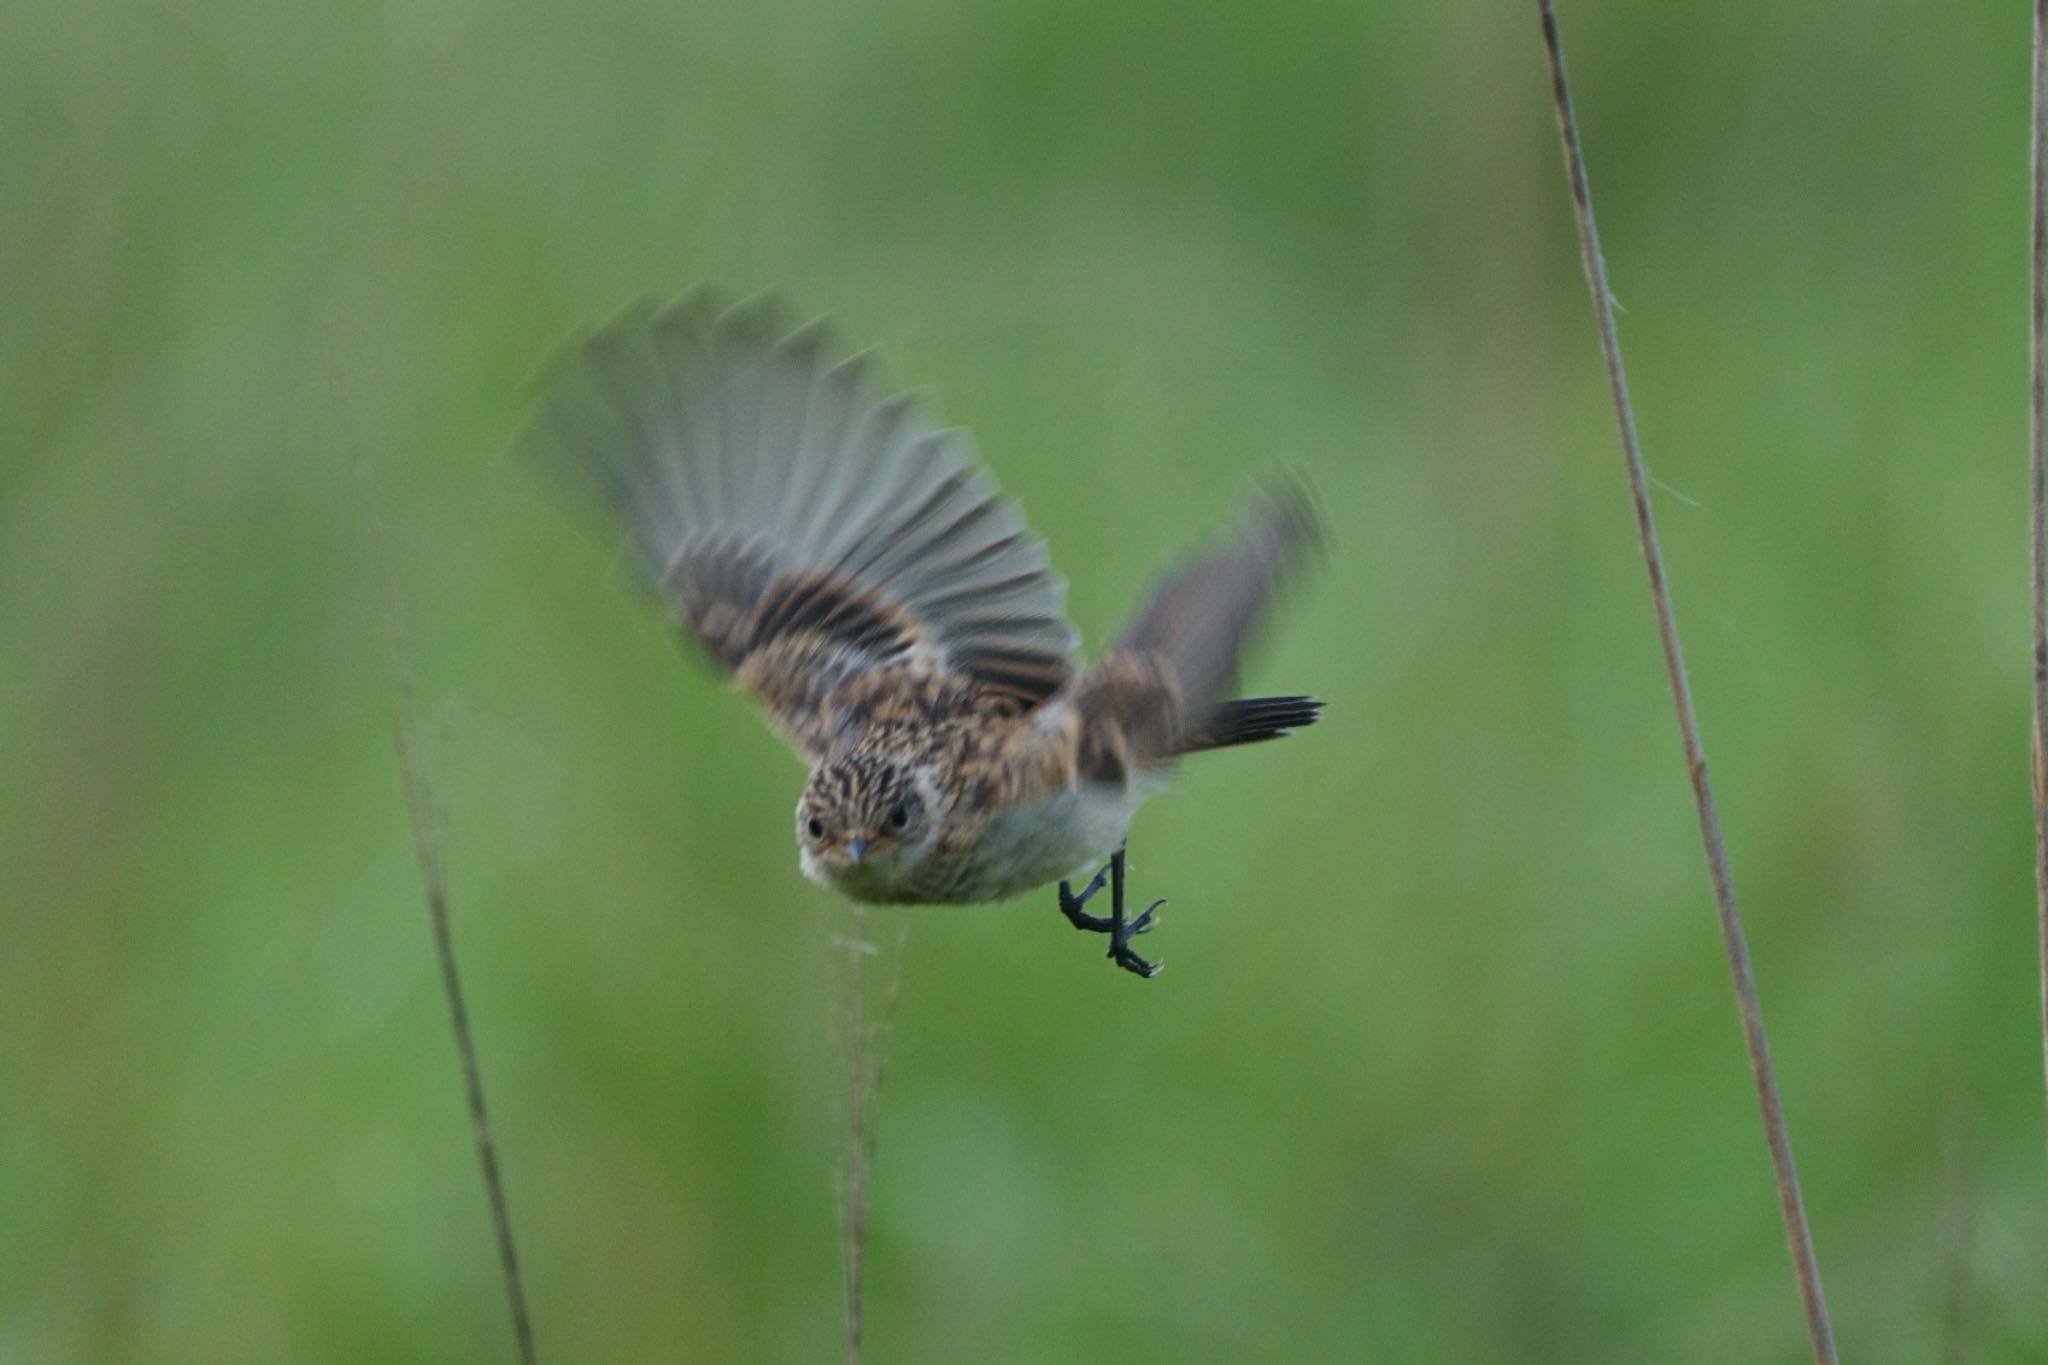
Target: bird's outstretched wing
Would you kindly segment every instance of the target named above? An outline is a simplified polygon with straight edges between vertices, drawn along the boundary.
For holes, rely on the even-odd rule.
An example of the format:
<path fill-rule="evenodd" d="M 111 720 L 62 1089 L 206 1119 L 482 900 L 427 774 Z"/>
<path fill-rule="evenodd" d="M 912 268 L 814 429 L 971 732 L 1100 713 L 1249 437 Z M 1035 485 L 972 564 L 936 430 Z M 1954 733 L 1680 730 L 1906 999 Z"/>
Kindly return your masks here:
<path fill-rule="evenodd" d="M 1110 649 L 1080 680 L 1073 698 L 1079 721 L 1078 771 L 1092 780 L 1122 782 L 1131 770 L 1159 766 L 1186 752 L 1277 736 L 1314 721 L 1321 704 L 1300 696 L 1231 703 L 1241 657 L 1279 587 L 1321 538 L 1320 523 L 1308 494 L 1297 484 L 1283 482 L 1254 498 L 1234 536 L 1197 554 L 1167 573 Z"/>
<path fill-rule="evenodd" d="M 541 378 L 537 406 L 517 444 L 533 457 L 567 472 L 625 529 L 630 560 L 713 661 L 757 697 L 795 747 L 814 759 L 831 743 L 833 723 L 822 704 L 842 683 L 869 670 L 916 663 L 948 671 L 1027 710 L 1057 692 L 1073 675 L 1077 633 L 1063 616 L 1064 583 L 1049 571 L 1044 546 L 975 463 L 965 432 L 938 428 L 911 394 L 879 395 L 870 353 L 838 361 L 824 321 L 793 330 L 779 298 L 767 294 L 726 310 L 701 289 L 666 307 L 639 302 L 568 346 Z"/>

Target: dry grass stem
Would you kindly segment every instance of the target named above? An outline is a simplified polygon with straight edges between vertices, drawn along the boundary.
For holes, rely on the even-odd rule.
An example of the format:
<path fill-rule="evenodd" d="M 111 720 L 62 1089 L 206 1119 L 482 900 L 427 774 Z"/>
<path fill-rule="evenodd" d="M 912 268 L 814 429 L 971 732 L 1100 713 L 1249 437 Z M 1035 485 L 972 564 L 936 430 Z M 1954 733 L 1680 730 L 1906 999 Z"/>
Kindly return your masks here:
<path fill-rule="evenodd" d="M 847 952 L 846 999 L 843 1042 L 846 1058 L 846 1144 L 839 1184 L 845 1345 L 847 1365 L 858 1365 L 863 1351 L 863 1294 L 876 1119 L 887 1066 L 888 1046 L 899 998 L 910 921 L 905 915 L 892 949 L 884 961 L 879 1009 L 872 1020 L 868 1013 L 866 961 L 881 951 L 866 938 L 866 906 L 853 904 L 849 936 L 842 942 Z"/>
<path fill-rule="evenodd" d="M 538 1359 L 519 1266 L 509 1208 L 489 1119 L 485 1091 L 452 936 L 440 833 L 444 827 L 419 760 L 416 688 L 405 631 L 393 554 L 374 488 L 369 462 L 360 445 L 341 381 L 330 352 L 328 376 L 341 429 L 346 434 L 385 599 L 385 609 L 397 696 L 393 725 L 394 741 L 445 997 L 449 1009 L 478 1161 L 487 1198 L 519 1360 L 524 1365 L 535 1365 Z"/>
<path fill-rule="evenodd" d="M 2044 353 L 2044 329 L 2048 329 L 2048 0 L 2037 0 L 2034 7 L 2031 112 L 2031 215 L 2029 351 L 2030 369 L 2030 481 L 2032 648 L 2032 738 L 2038 964 L 2044 1080 L 2044 1099 L 2048 1099 L 2048 790 L 2044 790 L 2042 743 L 2048 732 L 2048 353 Z"/>
<path fill-rule="evenodd" d="M 1616 332 L 1612 299 L 1600 247 L 1553 1 L 1538 0 L 1552 83 L 1552 90 L 1584 269 L 1594 311 L 1669 683 L 1695 801 L 1724 947 L 1738 1003 L 1757 1099 L 1767 1138 L 1784 1227 L 1795 1268 L 1815 1361 L 1833 1365 L 1836 1355 L 1817 1264 L 1768 1049 L 1767 1037 L 1726 851 L 1699 732 L 1648 495 L 1648 487 Z"/>

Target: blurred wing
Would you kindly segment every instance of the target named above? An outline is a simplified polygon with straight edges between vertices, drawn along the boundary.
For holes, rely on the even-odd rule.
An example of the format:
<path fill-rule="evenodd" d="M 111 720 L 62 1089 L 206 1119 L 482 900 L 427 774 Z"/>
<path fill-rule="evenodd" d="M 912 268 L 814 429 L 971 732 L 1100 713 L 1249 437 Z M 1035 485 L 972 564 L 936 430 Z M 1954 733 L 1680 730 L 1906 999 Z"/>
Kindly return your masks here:
<path fill-rule="evenodd" d="M 867 353 L 835 363 L 823 321 L 791 331 L 778 299 L 767 295 L 724 311 L 701 289 L 662 309 L 641 301 L 572 344 L 542 378 L 537 406 L 517 444 L 586 488 L 625 530 L 630 558 L 716 665 L 738 677 L 799 749 L 815 757 L 830 743 L 822 701 L 850 678 L 873 669 L 917 663 L 956 673 L 1029 709 L 1054 693 L 1072 676 L 1077 634 L 1063 616 L 1064 583 L 1049 571 L 1044 547 L 976 465 L 965 433 L 937 428 L 909 394 L 878 396 Z"/>
<path fill-rule="evenodd" d="M 1129 766 L 1152 766 L 1192 750 L 1263 737 L 1313 720 L 1317 704 L 1300 698 L 1265 699 L 1271 715 L 1230 708 L 1241 656 L 1280 586 L 1308 549 L 1320 543 L 1320 521 L 1306 492 L 1291 482 L 1263 492 L 1248 509 L 1237 535 L 1170 570 L 1104 657 L 1083 678 L 1075 696 L 1081 719 L 1081 771 L 1100 780 L 1121 781 Z"/>

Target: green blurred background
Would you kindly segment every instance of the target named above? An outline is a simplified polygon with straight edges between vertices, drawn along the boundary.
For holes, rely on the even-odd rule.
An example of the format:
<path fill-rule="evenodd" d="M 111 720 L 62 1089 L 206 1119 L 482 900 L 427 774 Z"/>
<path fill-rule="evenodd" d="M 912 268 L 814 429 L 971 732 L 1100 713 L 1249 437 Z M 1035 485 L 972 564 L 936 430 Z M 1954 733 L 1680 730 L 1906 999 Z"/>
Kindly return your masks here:
<path fill-rule="evenodd" d="M 546 1360 L 822 1361 L 841 1353 L 833 1191 L 844 1077 L 836 1046 L 846 908 L 796 875 L 788 814 L 802 774 L 744 704 L 688 665 L 569 508 L 502 453 L 533 370 L 567 332 L 639 293 L 779 284 L 941 396 L 1051 543 L 1085 636 L 1101 642 L 1159 560 L 1226 515 L 1251 475 L 1293 466 L 1320 488 L 1335 549 L 1247 680 L 1328 699 L 1326 724 L 1288 744 L 1202 760 L 1136 827 L 1137 891 L 1171 896 L 1153 984 L 1116 972 L 1040 898 L 1002 908 L 877 913 L 877 938 L 912 924 L 879 1138 L 867 1312 L 873 1361 L 1789 1361 L 1805 1351 L 1571 239 L 1533 5 L 942 3 L 159 4 L 12 0 L 0 23 L 0 1362 L 503 1361 L 511 1351 L 389 738 L 394 681 L 350 448 L 374 462 L 420 675 L 426 759 L 446 806 L 454 911 Z M 2048 1280 L 2026 763 L 2024 6 L 1862 0 L 1648 7 L 1602 0 L 1563 13 L 1662 526 L 1824 1271 L 1848 1359 L 1943 1359 L 2048 1360 Z"/>

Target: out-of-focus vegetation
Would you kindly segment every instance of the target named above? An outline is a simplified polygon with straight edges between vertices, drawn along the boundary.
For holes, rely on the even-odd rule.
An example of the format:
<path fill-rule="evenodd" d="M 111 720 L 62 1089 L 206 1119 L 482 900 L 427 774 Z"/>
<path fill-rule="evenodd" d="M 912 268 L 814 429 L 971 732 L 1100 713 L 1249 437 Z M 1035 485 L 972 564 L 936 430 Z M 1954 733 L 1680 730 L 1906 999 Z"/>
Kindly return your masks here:
<path fill-rule="evenodd" d="M 788 816 L 801 773 L 745 706 L 687 665 L 572 511 L 502 453 L 532 371 L 566 332 L 641 292 L 780 283 L 939 395 L 1051 543 L 1088 639 L 1103 640 L 1156 563 L 1226 515 L 1249 477 L 1284 465 L 1318 485 L 1335 548 L 1248 681 L 1326 697 L 1326 723 L 1289 743 L 1202 760 L 1136 827 L 1137 894 L 1170 894 L 1156 983 L 1117 973 L 1041 899 L 1000 908 L 916 910 L 879 1136 L 867 1320 L 872 1359 L 905 1362 L 1373 1360 L 1796 1361 L 1803 1343 L 1577 273 L 1532 6 L 823 3 L 24 4 L 0 22 L 0 1362 L 504 1361 L 509 1344 L 391 751 L 385 623 L 347 452 L 375 462 L 406 595 L 465 963 L 545 1356 L 556 1361 L 818 1361 L 837 1352 L 835 957 L 845 909 L 797 877 Z M 1980 1361 L 2048 1355 L 2044 1197 L 2027 809 L 2024 413 L 2025 15 L 2017 5 L 1738 2 L 1711 7 L 1574 3 L 1563 14 L 1662 528 L 1844 1355 L 1872 1363 L 1936 1358 L 1956 1240 L 1968 1241 L 1967 1324 Z"/>

